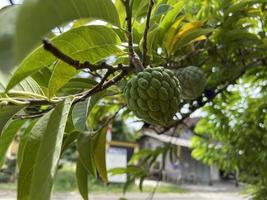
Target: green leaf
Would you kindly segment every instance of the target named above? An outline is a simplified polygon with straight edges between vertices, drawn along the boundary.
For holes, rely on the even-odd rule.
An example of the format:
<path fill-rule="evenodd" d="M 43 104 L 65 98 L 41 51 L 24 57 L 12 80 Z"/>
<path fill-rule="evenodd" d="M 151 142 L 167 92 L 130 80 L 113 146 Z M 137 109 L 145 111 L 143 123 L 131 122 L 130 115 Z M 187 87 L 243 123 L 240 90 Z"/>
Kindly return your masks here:
<path fill-rule="evenodd" d="M 169 10 L 160 24 L 160 28 L 164 31 L 165 31 L 173 24 L 176 19 L 176 18 L 182 10 L 184 7 L 184 2 L 182 1 L 178 1 L 180 2 L 176 3 L 170 11 Z"/>
<path fill-rule="evenodd" d="M 116 175 L 127 174 L 138 177 L 139 176 L 143 175 L 144 169 L 143 167 L 135 166 L 128 166 L 125 168 L 114 168 L 109 170 L 109 173 L 111 173 L 111 175 Z"/>
<path fill-rule="evenodd" d="M 108 181 L 106 165 L 106 137 L 107 127 L 103 128 L 102 129 L 93 139 L 94 147 L 94 152 L 95 164 L 100 177 L 106 184 Z"/>
<path fill-rule="evenodd" d="M 248 6 L 252 6 L 254 4 L 262 3 L 266 3 L 266 0 L 242 0 L 244 1 L 240 1 L 240 2 L 235 4 L 228 9 L 225 14 L 226 17 L 229 13 L 234 13 L 244 9 Z"/>
<path fill-rule="evenodd" d="M 171 50 L 173 45 L 171 44 L 174 42 L 175 36 L 177 32 L 177 31 L 181 24 L 184 19 L 184 16 L 181 17 L 177 18 L 175 22 L 167 29 L 164 35 L 163 42 L 163 44 L 162 44 L 165 50 L 166 48 L 167 52 L 170 52 Z"/>
<path fill-rule="evenodd" d="M 95 164 L 93 148 L 93 143 L 91 135 L 87 134 L 80 134 L 79 138 L 78 136 L 77 146 L 77 150 L 79 154 L 79 158 L 84 167 L 86 168 L 87 172 L 91 174 L 95 177 L 97 176 Z"/>
<path fill-rule="evenodd" d="M 117 11 L 114 5 L 111 0 L 76 0 L 75 2 L 72 0 L 45 0 L 47 1 L 39 0 L 24 0 L 18 15 L 16 32 L 17 34 L 16 50 L 18 59 L 20 60 L 40 42 L 43 36 L 49 32 L 50 30 L 67 22 L 77 19 L 86 18 L 103 20 L 115 25 L 119 26 L 119 19 Z"/>
<path fill-rule="evenodd" d="M 18 151 L 17 160 L 18 168 L 20 169 L 23 158 L 23 156 L 24 150 L 28 140 L 29 136 L 30 133 L 33 127 L 37 121 L 38 120 L 33 120 L 27 127 L 23 132 L 23 134 L 20 138 L 19 146 Z"/>
<path fill-rule="evenodd" d="M 90 99 L 91 99 L 90 97 L 85 100 L 77 103 L 76 103 L 74 107 L 73 106 L 72 115 L 73 123 L 75 128 L 79 131 L 84 131 L 88 130 L 87 121 L 88 114 L 88 110 L 90 103 Z"/>
<path fill-rule="evenodd" d="M 19 6 L 10 6 L 8 7 L 2 8 L 0 11 L 0 69 L 4 72 L 10 72 L 11 70 L 15 65 L 15 57 L 14 42 L 16 17 L 19 9 Z"/>
<path fill-rule="evenodd" d="M 80 193 L 84 200 L 88 200 L 89 199 L 88 196 L 88 175 L 86 169 L 81 162 L 79 158 L 77 161 L 76 170 L 76 176 L 78 188 Z"/>
<path fill-rule="evenodd" d="M 32 97 L 44 99 L 48 99 L 47 98 L 44 93 L 42 89 L 34 79 L 30 77 L 27 77 L 27 78 L 18 83 L 15 87 L 8 91 L 7 94 L 10 94 L 15 95 L 18 97 Z"/>
<path fill-rule="evenodd" d="M 6 75 L 0 70 L 0 96 L 1 98 L 1 93 L 4 93 L 5 91 L 5 89 L 7 81 Z"/>
<path fill-rule="evenodd" d="M 120 23 L 122 26 L 122 28 L 125 23 L 125 20 L 126 16 L 125 7 L 122 2 L 121 0 L 115 0 L 115 5 L 119 16 L 120 22 Z"/>
<path fill-rule="evenodd" d="M 67 55 L 71 56 L 73 58 L 82 62 L 88 61 L 94 63 L 98 62 L 112 55 L 118 55 L 123 54 L 123 51 L 119 49 L 116 45 L 119 45 L 121 43 L 120 39 L 115 32 L 111 29 L 107 27 L 103 26 L 83 26 L 71 30 L 66 32 L 59 36 L 52 39 L 52 43 Z M 6 89 L 9 90 L 26 77 L 31 75 L 44 68 L 54 64 L 57 58 L 52 55 L 48 52 L 44 50 L 42 46 L 41 46 L 34 51 L 26 58 L 22 62 L 19 66 L 15 73 L 12 77 Z M 55 68 L 49 82 L 49 96 L 53 96 L 59 89 L 75 75 L 79 72 L 72 67 L 63 62 L 59 61 L 55 64 Z"/>
<path fill-rule="evenodd" d="M 88 125 L 90 125 L 90 129 L 94 128 L 95 127 L 91 125 L 93 124 L 89 124 L 90 121 L 92 121 L 92 119 L 90 116 L 90 114 L 92 110 L 99 100 L 105 97 L 106 96 L 114 94 L 112 90 L 108 89 L 96 94 L 82 102 L 77 103 L 74 107 L 72 113 L 72 117 L 73 123 L 75 127 L 77 130 L 82 132 L 89 131 L 89 129 Z"/>
<path fill-rule="evenodd" d="M 64 131 L 72 101 L 71 99 L 66 99 L 65 101 L 57 105 L 51 114 L 45 131 L 40 142 L 40 146 L 38 152 L 36 156 L 36 161 L 33 169 L 32 182 L 32 186 L 30 192 L 30 200 L 45 200 L 50 198 L 50 194 L 51 192 L 53 179 L 56 172 L 58 162 L 60 155 L 61 148 L 63 139 Z"/>
<path fill-rule="evenodd" d="M 60 88 L 61 88 L 74 76 L 78 73 L 78 69 L 77 71 L 74 67 L 64 64 L 66 63 L 61 62 L 61 64 L 56 64 L 54 68 L 54 70 L 50 79 L 48 87 L 48 94 L 50 98 L 54 96 Z"/>
<path fill-rule="evenodd" d="M 227 45 L 232 44 L 230 43 L 235 43 L 248 44 L 246 43 L 253 44 L 261 44 L 262 42 L 258 37 L 256 34 L 250 33 L 245 30 L 236 29 L 234 30 L 226 31 L 222 30 L 220 33 L 220 38 L 221 42 L 226 44 Z"/>
<path fill-rule="evenodd" d="M 99 124 L 99 116 L 100 116 L 106 112 L 101 112 L 104 110 L 101 110 L 98 114 L 99 108 L 100 107 L 95 107 L 99 100 L 103 99 L 104 97 L 111 96 L 119 93 L 117 92 L 119 91 L 113 90 L 113 89 L 111 86 L 110 88 L 96 94 L 91 97 L 91 101 L 89 106 L 88 109 L 88 113 L 89 115 L 87 120 L 88 126 L 92 129 L 97 129 Z"/>
<path fill-rule="evenodd" d="M 0 115 L 0 134 L 1 134 L 4 127 L 11 118 L 25 106 L 22 105 L 18 105 L 20 106 L 6 106 L 2 108 L 0 107 L 1 108 Z"/>
<path fill-rule="evenodd" d="M 23 142 L 23 144 L 20 144 L 19 151 L 19 171 L 17 187 L 17 199 L 20 200 L 29 200 L 29 193 L 32 186 L 32 177 L 34 164 L 36 163 L 36 159 L 42 137 L 42 134 L 46 131 L 50 116 L 51 116 L 52 112 L 52 111 L 45 115 L 36 122 L 33 127 L 27 135 Z"/>
<path fill-rule="evenodd" d="M 0 136 L 0 168 L 1 168 L 4 162 L 4 160 L 7 150 L 18 131 L 24 123 L 26 121 L 21 120 L 17 120 L 12 122 L 3 130 L 3 132 Z"/>
<path fill-rule="evenodd" d="M 18 187 L 18 200 L 33 200 L 35 199 L 46 200 L 50 198 L 52 183 L 56 170 L 60 154 L 65 126 L 70 108 L 72 99 L 67 99 L 59 104 L 55 108 L 41 118 L 37 122 L 32 129 L 24 146 L 22 158 L 19 170 Z"/>
<path fill-rule="evenodd" d="M 76 94 L 84 91 L 85 90 L 91 89 L 93 86 L 97 85 L 98 81 L 97 83 L 95 80 L 88 78 L 73 78 L 61 88 L 60 92 L 64 93 L 65 94 Z"/>

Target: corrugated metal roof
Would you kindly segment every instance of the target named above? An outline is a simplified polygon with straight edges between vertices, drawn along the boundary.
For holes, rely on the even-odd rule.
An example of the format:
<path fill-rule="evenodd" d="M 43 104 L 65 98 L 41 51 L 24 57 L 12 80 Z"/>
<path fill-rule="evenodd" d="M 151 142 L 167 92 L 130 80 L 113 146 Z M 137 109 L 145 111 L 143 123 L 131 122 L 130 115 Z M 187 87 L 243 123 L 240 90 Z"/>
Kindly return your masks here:
<path fill-rule="evenodd" d="M 191 148 L 192 146 L 192 144 L 190 140 L 182 138 L 170 136 L 171 135 L 159 135 L 154 132 L 155 131 L 149 130 L 144 130 L 143 134 L 145 135 L 163 142 L 166 143 L 174 144 L 174 145 L 186 147 Z"/>

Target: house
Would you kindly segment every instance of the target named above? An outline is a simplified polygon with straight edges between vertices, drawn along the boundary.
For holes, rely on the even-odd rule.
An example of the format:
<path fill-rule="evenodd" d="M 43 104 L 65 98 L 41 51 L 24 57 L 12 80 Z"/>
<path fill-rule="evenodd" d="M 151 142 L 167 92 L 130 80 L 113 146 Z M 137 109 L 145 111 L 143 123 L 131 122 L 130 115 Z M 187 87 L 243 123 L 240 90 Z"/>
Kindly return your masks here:
<path fill-rule="evenodd" d="M 206 165 L 195 159 L 191 155 L 191 143 L 190 139 L 194 134 L 192 130 L 196 123 L 198 122 L 199 118 L 190 118 L 183 122 L 186 124 L 180 127 L 175 131 L 180 133 L 173 135 L 173 130 L 160 135 L 151 130 L 147 129 L 143 132 L 143 136 L 140 141 L 140 149 L 155 149 L 162 146 L 167 145 L 173 145 L 177 150 L 176 157 L 171 159 L 170 152 L 166 155 L 163 170 L 161 169 L 164 162 L 163 157 L 161 154 L 157 159 L 155 163 L 157 163 L 150 170 L 150 175 L 152 179 L 155 176 L 160 177 L 162 181 L 177 183 L 189 183 L 198 184 L 196 183 L 212 184 L 212 183 L 220 180 L 220 174 L 219 169 L 214 166 L 210 166 Z"/>

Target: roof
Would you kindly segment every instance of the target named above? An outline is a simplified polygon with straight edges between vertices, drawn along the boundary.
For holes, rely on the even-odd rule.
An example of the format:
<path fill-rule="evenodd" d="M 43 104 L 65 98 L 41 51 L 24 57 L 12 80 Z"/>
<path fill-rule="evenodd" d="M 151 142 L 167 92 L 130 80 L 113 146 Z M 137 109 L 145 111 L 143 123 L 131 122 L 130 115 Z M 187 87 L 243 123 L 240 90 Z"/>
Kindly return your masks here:
<path fill-rule="evenodd" d="M 188 139 L 181 138 L 177 137 L 175 137 L 168 135 L 162 135 L 164 134 L 160 135 L 155 133 L 154 131 L 150 130 L 144 130 L 143 135 L 148 136 L 155 139 L 165 143 L 175 144 L 174 145 L 186 147 L 191 148 L 192 146 L 192 144 L 190 140 Z"/>

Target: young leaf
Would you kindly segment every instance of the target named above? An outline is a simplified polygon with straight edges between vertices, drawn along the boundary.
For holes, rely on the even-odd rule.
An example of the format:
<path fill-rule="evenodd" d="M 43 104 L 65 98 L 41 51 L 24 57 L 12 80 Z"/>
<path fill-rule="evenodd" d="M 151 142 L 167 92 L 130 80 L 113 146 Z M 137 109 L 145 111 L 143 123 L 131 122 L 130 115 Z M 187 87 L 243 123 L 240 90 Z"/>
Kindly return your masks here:
<path fill-rule="evenodd" d="M 111 24 L 119 26 L 119 19 L 117 11 L 114 5 L 111 0 L 76 0 L 75 2 L 72 0 L 45 0 L 47 1 L 39 0 L 24 0 L 17 18 L 17 27 L 16 31 L 17 35 L 16 50 L 18 59 L 20 60 L 41 41 L 42 37 L 46 34 L 52 29 L 65 23 L 77 19 L 86 18 L 103 20 L 111 23 Z"/>
<path fill-rule="evenodd" d="M 12 122 L 3 130 L 3 132 L 0 136 L 0 169 L 4 162 L 5 155 L 10 144 L 14 138 L 18 131 L 24 123 L 26 121 L 21 120 L 17 120 Z"/>
<path fill-rule="evenodd" d="M 2 131 L 7 122 L 18 112 L 24 107 L 23 105 L 20 105 L 16 106 L 6 106 L 2 108 L 1 107 L 0 118 L 0 135 Z"/>
<path fill-rule="evenodd" d="M 88 200 L 89 199 L 88 196 L 88 174 L 85 167 L 84 167 L 79 158 L 78 157 L 76 168 L 76 176 L 78 188 L 80 193 L 84 200 Z"/>

